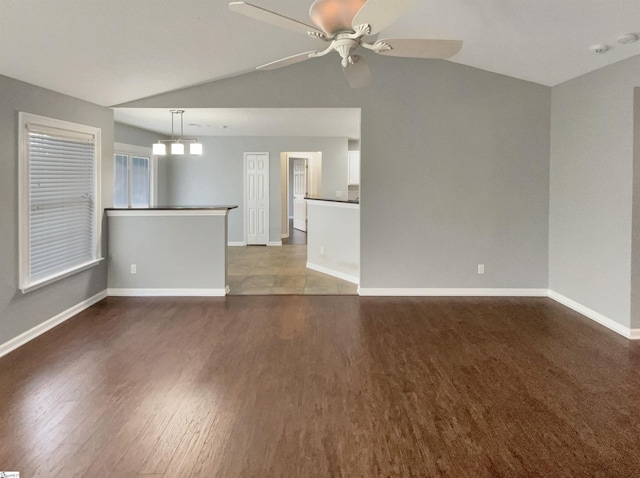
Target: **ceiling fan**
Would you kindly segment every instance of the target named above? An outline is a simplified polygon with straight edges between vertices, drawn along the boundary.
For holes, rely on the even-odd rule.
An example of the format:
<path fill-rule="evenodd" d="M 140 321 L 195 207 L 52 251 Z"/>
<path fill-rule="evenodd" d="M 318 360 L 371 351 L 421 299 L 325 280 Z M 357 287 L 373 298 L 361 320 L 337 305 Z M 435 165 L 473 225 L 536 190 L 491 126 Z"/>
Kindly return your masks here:
<path fill-rule="evenodd" d="M 384 39 L 368 42 L 365 37 L 375 35 L 398 19 L 417 0 L 315 0 L 311 6 L 309 13 L 311 20 L 317 28 L 246 2 L 236 1 L 229 3 L 229 8 L 233 11 L 263 22 L 296 32 L 307 34 L 329 44 L 325 49 L 300 53 L 256 67 L 260 70 L 270 70 L 326 55 L 335 50 L 342 58 L 342 68 L 351 87 L 357 88 L 369 85 L 371 80 L 369 69 L 362 57 L 353 53 L 360 46 L 382 55 L 417 58 L 444 59 L 452 57 L 462 48 L 462 40 L 412 39 Z"/>

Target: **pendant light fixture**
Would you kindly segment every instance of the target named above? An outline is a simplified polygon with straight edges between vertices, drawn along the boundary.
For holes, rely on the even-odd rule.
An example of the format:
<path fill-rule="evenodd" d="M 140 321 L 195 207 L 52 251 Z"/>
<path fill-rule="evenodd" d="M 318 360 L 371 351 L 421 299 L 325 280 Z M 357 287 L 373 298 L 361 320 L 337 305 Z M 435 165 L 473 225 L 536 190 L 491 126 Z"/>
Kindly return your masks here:
<path fill-rule="evenodd" d="M 160 140 L 156 143 L 153 144 L 152 151 L 154 155 L 162 156 L 167 154 L 167 147 L 166 143 L 170 144 L 170 155 L 185 155 L 185 143 L 189 143 L 189 155 L 203 155 L 203 149 L 202 144 L 198 142 L 197 138 L 185 138 L 183 134 L 183 118 L 184 110 L 170 110 L 171 115 L 172 127 L 171 139 L 167 140 Z M 174 136 L 174 123 L 176 114 L 180 116 L 180 136 L 176 138 Z"/>

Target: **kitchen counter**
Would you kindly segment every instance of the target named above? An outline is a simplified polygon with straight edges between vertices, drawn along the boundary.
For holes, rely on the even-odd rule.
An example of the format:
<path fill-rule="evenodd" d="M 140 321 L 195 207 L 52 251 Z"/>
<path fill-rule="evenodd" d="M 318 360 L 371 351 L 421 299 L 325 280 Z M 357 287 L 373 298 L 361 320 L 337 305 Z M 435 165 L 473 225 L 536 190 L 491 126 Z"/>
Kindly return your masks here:
<path fill-rule="evenodd" d="M 316 198 L 307 198 L 307 215 L 308 219 L 307 232 L 307 268 L 358 284 L 360 273 L 360 207 L 359 202 L 344 200 L 335 200 Z"/>
<path fill-rule="evenodd" d="M 224 296 L 227 292 L 227 269 L 228 213 L 238 206 L 209 205 L 205 206 L 165 206 L 149 208 L 107 208 L 108 228 L 108 286 L 110 295 L 135 296 Z"/>
<path fill-rule="evenodd" d="M 158 206 L 147 208 L 105 208 L 107 216 L 140 215 L 167 215 L 167 213 L 174 213 L 180 215 L 213 215 L 228 214 L 229 211 L 238 207 L 237 205 L 211 205 L 209 206 Z"/>
<path fill-rule="evenodd" d="M 335 199 L 316 197 L 310 197 L 308 196 L 304 198 L 307 200 L 319 201 L 334 202 L 339 203 L 354 204 L 359 204 L 359 200 L 353 200 Z"/>

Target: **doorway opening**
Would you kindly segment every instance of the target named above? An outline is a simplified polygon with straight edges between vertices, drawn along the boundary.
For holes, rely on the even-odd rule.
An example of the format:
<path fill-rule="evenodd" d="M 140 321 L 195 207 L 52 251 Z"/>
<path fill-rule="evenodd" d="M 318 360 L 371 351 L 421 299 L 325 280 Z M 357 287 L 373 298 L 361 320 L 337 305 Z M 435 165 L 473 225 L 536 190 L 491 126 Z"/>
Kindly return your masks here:
<path fill-rule="evenodd" d="M 281 160 L 283 176 L 281 178 L 281 235 L 283 244 L 298 244 L 304 236 L 304 244 L 306 244 L 306 225 L 307 221 L 305 197 L 319 197 L 322 189 L 322 152 L 281 152 Z"/>
<path fill-rule="evenodd" d="M 281 247 L 266 247 L 260 246 L 228 247 L 228 265 L 230 273 L 228 281 L 231 295 L 263 295 L 282 294 L 305 295 L 313 294 L 326 295 L 354 295 L 358 292 L 356 284 L 307 268 L 307 222 L 305 197 L 321 197 L 322 177 L 322 152 L 293 151 L 281 153 L 280 173 Z M 270 241 L 267 246 L 275 246 Z"/>
<path fill-rule="evenodd" d="M 306 158 L 291 158 L 290 183 L 290 213 L 293 208 L 293 213 L 290 219 L 292 219 L 293 229 L 306 233 L 307 229 L 307 216 L 305 198 L 307 195 L 307 170 L 308 166 Z"/>

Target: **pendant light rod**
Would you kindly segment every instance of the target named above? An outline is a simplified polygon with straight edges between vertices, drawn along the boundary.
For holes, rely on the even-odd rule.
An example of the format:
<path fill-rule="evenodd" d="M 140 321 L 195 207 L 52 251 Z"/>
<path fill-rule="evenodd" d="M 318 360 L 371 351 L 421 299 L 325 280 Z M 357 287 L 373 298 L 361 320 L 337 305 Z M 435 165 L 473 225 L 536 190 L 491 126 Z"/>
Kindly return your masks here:
<path fill-rule="evenodd" d="M 175 118 L 174 120 L 175 115 L 180 115 L 180 123 L 181 127 L 180 134 L 180 138 L 181 140 L 184 135 L 183 130 L 183 115 L 185 111 L 183 110 L 175 109 L 177 110 L 169 110 L 172 115 L 172 135 L 171 137 L 173 141 L 174 137 L 174 124 Z"/>

